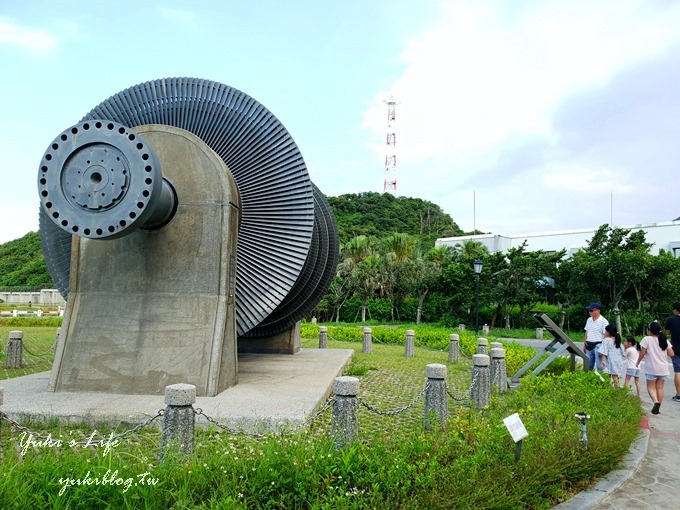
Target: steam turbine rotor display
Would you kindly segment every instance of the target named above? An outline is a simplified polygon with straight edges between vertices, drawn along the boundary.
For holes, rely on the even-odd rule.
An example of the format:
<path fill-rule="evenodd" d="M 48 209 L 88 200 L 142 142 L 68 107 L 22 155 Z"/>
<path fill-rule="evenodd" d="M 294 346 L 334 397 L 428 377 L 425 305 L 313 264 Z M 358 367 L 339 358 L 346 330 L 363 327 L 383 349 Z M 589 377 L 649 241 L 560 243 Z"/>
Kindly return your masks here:
<path fill-rule="evenodd" d="M 171 126 L 185 130 L 196 136 L 219 156 L 233 176 L 240 197 L 241 215 L 238 233 L 236 275 L 236 329 L 239 337 L 256 338 L 281 332 L 309 313 L 326 291 L 335 273 L 339 249 L 337 231 L 328 202 L 311 181 L 299 149 L 288 132 L 275 116 L 253 98 L 234 88 L 208 80 L 188 78 L 168 78 L 143 83 L 124 90 L 104 101 L 83 117 L 81 121 L 57 136 L 44 154 L 38 173 L 38 187 L 41 200 L 40 223 L 41 241 L 49 271 L 63 296 L 68 298 L 71 257 L 71 237 L 75 235 L 97 240 L 120 238 L 139 228 L 150 230 L 169 226 L 182 198 L 176 194 L 171 182 L 164 178 L 154 150 L 134 128 L 147 125 Z"/>

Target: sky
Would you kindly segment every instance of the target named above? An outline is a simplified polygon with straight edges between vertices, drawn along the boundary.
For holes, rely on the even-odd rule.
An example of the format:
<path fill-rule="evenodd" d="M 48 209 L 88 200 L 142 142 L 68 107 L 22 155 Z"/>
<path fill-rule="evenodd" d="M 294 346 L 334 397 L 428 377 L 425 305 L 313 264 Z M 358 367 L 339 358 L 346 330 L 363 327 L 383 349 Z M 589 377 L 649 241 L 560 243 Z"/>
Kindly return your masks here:
<path fill-rule="evenodd" d="M 0 244 L 38 229 L 37 173 L 39 161 L 53 138 L 111 95 L 136 84 L 159 78 L 184 76 L 218 81 L 249 94 L 274 113 L 291 134 L 304 158 L 312 180 L 326 195 L 384 191 L 388 98 L 396 100 L 396 195 L 430 200 L 450 215 L 463 230 L 510 234 L 590 228 L 606 223 L 623 226 L 670 221 L 680 216 L 680 4 L 671 0 L 418 0 L 348 0 L 337 2 L 313 0 L 93 1 L 0 0 Z"/>

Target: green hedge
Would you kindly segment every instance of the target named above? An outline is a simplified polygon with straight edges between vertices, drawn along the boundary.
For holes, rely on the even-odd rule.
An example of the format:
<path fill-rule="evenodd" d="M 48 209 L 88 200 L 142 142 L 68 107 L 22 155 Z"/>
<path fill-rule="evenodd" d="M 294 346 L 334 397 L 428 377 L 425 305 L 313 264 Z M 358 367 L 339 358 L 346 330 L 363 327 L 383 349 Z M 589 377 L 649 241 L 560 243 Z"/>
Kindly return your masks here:
<path fill-rule="evenodd" d="M 372 337 L 374 342 L 396 345 L 405 343 L 406 331 L 410 329 L 414 330 L 414 340 L 416 346 L 439 350 L 448 350 L 450 341 L 449 336 L 454 330 L 431 325 L 402 325 L 396 326 L 378 325 L 372 324 L 359 325 L 355 324 L 324 324 L 328 329 L 329 338 L 337 341 L 356 342 L 363 342 L 363 327 L 368 326 L 372 328 Z M 508 375 L 512 375 L 536 354 L 533 348 L 509 342 L 502 342 L 506 353 L 506 366 Z M 462 331 L 455 331 L 459 336 L 459 344 L 465 356 L 470 356 L 476 352 L 476 338 L 474 332 Z M 305 338 L 318 338 L 320 324 L 301 323 L 301 336 Z"/>
<path fill-rule="evenodd" d="M 9 317 L 0 319 L 0 326 L 11 327 L 60 327 L 64 318 L 60 317 L 34 317 Z"/>

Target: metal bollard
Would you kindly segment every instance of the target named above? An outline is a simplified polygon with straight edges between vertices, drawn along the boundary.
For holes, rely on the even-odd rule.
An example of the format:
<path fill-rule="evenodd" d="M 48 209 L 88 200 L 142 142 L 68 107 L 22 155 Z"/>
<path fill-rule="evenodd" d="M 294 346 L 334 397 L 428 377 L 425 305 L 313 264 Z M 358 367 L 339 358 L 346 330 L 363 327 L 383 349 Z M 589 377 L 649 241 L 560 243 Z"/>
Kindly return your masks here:
<path fill-rule="evenodd" d="M 506 354 L 504 348 L 492 348 L 490 352 L 491 359 L 490 374 L 491 384 L 497 387 L 500 393 L 506 392 L 508 388 L 507 377 L 507 373 L 505 357 Z"/>
<path fill-rule="evenodd" d="M 427 364 L 426 371 L 427 383 L 425 393 L 424 428 L 428 431 L 431 427 L 432 414 L 436 415 L 440 423 L 444 425 L 448 417 L 447 380 L 447 367 L 442 364 Z"/>
<path fill-rule="evenodd" d="M 460 338 L 458 334 L 449 334 L 449 348 L 448 359 L 449 363 L 457 363 L 459 360 L 460 351 L 459 350 L 459 338 Z"/>
<path fill-rule="evenodd" d="M 326 326 L 320 326 L 319 329 L 319 344 L 318 348 L 321 349 L 326 349 L 327 347 L 328 334 Z"/>
<path fill-rule="evenodd" d="M 476 353 L 479 354 L 488 354 L 488 340 L 489 339 L 481 337 L 477 339 L 477 348 Z"/>
<path fill-rule="evenodd" d="M 405 336 L 405 357 L 409 358 L 414 356 L 414 338 L 415 334 L 414 330 L 407 330 Z"/>
<path fill-rule="evenodd" d="M 335 377 L 333 388 L 334 396 L 333 415 L 331 427 L 337 449 L 350 445 L 358 433 L 358 423 L 356 413 L 358 409 L 359 403 L 358 395 L 359 391 L 359 378 L 348 376 Z"/>
<path fill-rule="evenodd" d="M 189 384 L 180 383 L 165 386 L 165 401 L 166 405 L 161 438 L 161 459 L 170 448 L 176 448 L 181 452 L 187 454 L 192 453 L 194 448 L 195 416 L 193 405 L 196 401 L 196 386 Z"/>
<path fill-rule="evenodd" d="M 6 349 L 6 368 L 20 368 L 24 366 L 23 355 L 23 338 L 24 334 L 23 331 L 16 331 L 9 331 L 9 337 Z"/>
<path fill-rule="evenodd" d="M 479 409 L 488 405 L 490 397 L 490 370 L 489 372 L 490 359 L 488 355 L 484 354 L 475 354 L 473 357 L 473 365 L 471 391 L 471 398 L 474 408 Z"/>
<path fill-rule="evenodd" d="M 372 329 L 369 327 L 363 327 L 363 336 L 362 353 L 372 353 Z"/>

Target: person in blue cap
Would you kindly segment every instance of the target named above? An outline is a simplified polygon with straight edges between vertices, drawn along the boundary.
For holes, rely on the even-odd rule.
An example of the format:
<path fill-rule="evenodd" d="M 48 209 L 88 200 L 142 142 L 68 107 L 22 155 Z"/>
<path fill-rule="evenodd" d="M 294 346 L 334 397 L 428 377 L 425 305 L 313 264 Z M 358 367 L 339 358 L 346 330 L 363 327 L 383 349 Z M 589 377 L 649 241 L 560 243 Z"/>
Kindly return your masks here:
<path fill-rule="evenodd" d="M 586 322 L 584 329 L 585 333 L 584 350 L 588 357 L 588 370 L 597 370 L 597 365 L 598 349 L 603 339 L 606 327 L 609 323 L 605 317 L 601 315 L 601 304 L 596 302 L 587 306 L 586 309 L 590 315 Z"/>

